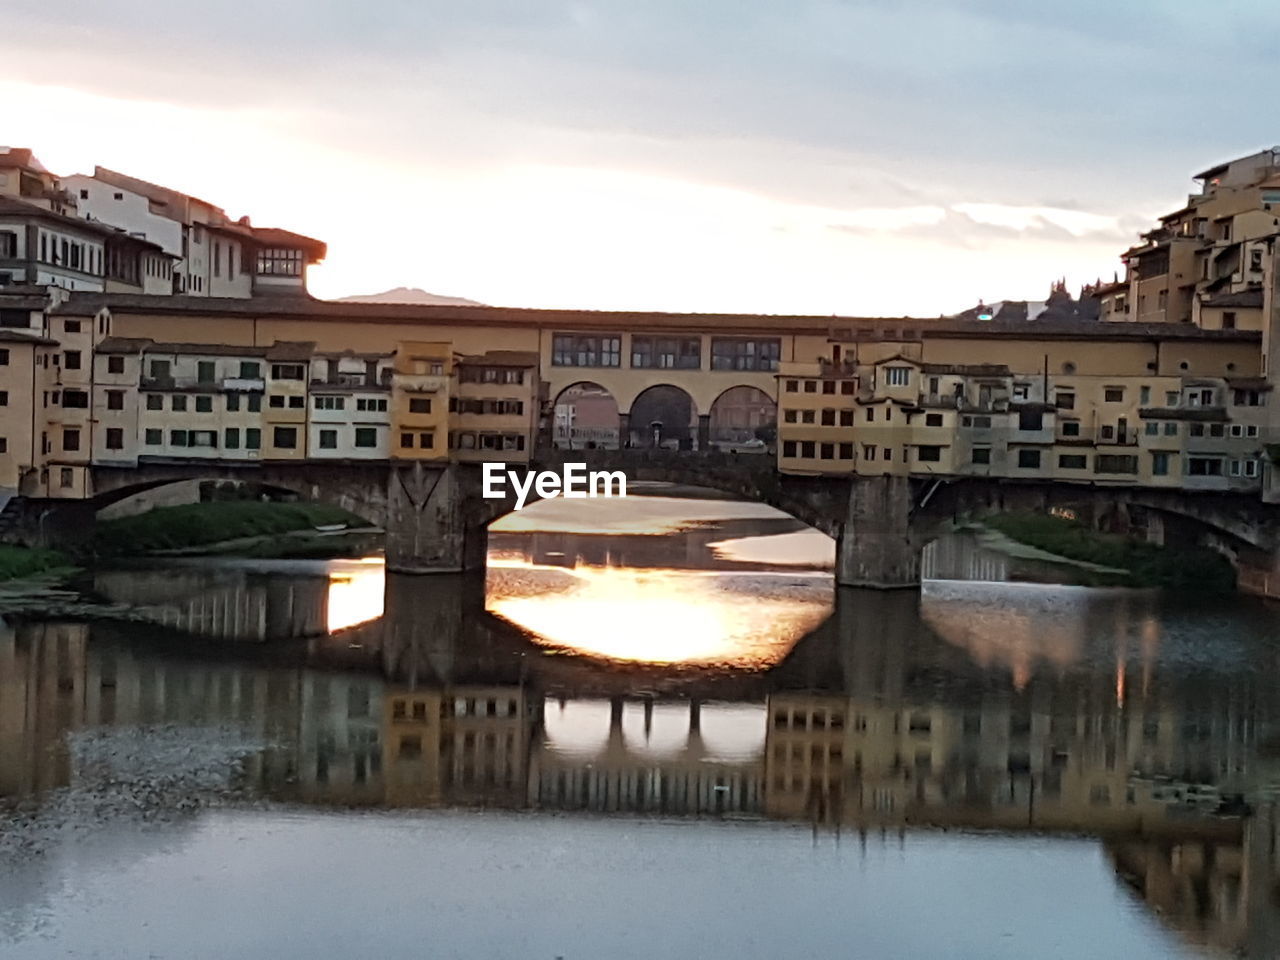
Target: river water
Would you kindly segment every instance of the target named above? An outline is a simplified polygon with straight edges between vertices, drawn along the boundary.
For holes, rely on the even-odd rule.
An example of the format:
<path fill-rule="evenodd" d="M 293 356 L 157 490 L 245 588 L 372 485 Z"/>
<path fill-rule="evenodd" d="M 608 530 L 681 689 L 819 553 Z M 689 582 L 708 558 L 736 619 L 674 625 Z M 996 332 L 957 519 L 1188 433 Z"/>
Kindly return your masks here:
<path fill-rule="evenodd" d="M 1244 597 L 1201 603 L 1147 592 L 1045 583 L 1071 571 L 1009 558 L 956 533 L 931 547 L 920 594 L 833 589 L 831 541 L 766 508 L 672 488 L 621 501 L 548 501 L 501 521 L 491 533 L 487 577 L 410 578 L 385 575 L 380 561 L 198 563 L 95 572 L 84 592 L 138 610 L 144 622 L 10 620 L 0 628 L 0 957 L 361 957 L 610 958 L 614 957 L 1141 958 L 1280 955 L 1280 877 L 1274 797 L 1280 774 L 1277 610 Z"/>

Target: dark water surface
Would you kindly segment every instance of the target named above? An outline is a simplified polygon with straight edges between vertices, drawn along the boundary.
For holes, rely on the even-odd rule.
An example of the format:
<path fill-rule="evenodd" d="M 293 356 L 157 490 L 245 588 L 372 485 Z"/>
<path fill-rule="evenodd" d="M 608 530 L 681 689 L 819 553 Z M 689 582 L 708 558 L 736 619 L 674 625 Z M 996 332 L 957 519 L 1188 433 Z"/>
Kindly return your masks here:
<path fill-rule="evenodd" d="M 1277 610 L 1244 597 L 1198 605 L 1146 592 L 1026 583 L 1046 575 L 956 535 L 933 547 L 925 567 L 931 578 L 920 595 L 833 589 L 830 541 L 758 505 L 669 495 L 602 505 L 600 514 L 573 516 L 554 500 L 514 516 L 492 532 L 488 578 L 385 576 L 380 561 L 206 563 L 96 573 L 92 588 L 102 599 L 142 608 L 148 624 L 9 622 L 0 627 L 0 958 L 50 957 L 564 957 L 1146 958 L 1280 955 L 1280 888 L 1274 796 L 1280 773 Z"/>

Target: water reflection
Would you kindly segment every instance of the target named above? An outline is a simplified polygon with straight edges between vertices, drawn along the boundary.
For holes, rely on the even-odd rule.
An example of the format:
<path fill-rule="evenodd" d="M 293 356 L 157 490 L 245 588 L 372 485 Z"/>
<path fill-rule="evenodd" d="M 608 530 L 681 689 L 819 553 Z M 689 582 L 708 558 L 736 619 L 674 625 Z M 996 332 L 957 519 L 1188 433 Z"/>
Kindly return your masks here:
<path fill-rule="evenodd" d="M 831 573 L 834 546 L 830 538 L 771 508 L 759 504 L 682 496 L 675 491 L 663 496 L 630 497 L 625 513 L 608 501 L 545 501 L 497 522 L 491 530 L 487 585 L 487 609 L 553 649 L 618 661 L 648 664 L 763 669 L 778 663 L 799 639 L 812 631 L 831 613 L 833 589 Z"/>
<path fill-rule="evenodd" d="M 822 607 L 805 592 L 822 579 L 816 570 L 780 574 L 732 567 L 677 579 L 675 567 L 579 565 L 571 548 L 562 566 L 528 557 L 500 569 L 535 578 L 565 577 L 548 604 L 543 639 L 512 626 L 541 623 L 533 587 L 485 599 L 483 583 L 467 578 L 384 578 L 377 564 L 191 571 L 188 601 L 146 572 L 100 574 L 101 592 L 188 611 L 177 634 L 122 624 L 6 623 L 0 630 L 0 800 L 41 804 L 120 772 L 74 747 L 93 731 L 203 730 L 255 744 L 237 771 L 250 796 L 279 802 L 355 807 L 473 806 L 697 817 L 769 817 L 867 837 L 928 825 L 1019 832 L 1061 831 L 1095 836 L 1117 875 L 1188 942 L 1269 957 L 1280 943 L 1275 785 L 1280 694 L 1269 676 L 1277 661 L 1275 613 L 1243 598 L 1202 607 L 1144 592 L 934 581 L 919 595 L 841 590 Z M 750 663 L 758 670 L 633 670 L 623 663 L 629 644 L 644 644 L 644 661 Z M 622 609 L 592 604 L 590 591 L 643 591 L 645 577 L 657 578 L 654 598 Z M 247 636 L 296 641 L 218 645 L 213 638 Z M 798 593 L 774 600 L 767 585 L 795 579 Z M 561 656 L 548 640 L 601 657 Z M 682 592 L 703 600 L 664 611 Z M 723 531 L 699 530 L 708 545 L 726 540 Z M 173 757 L 143 753 L 158 770 Z"/>

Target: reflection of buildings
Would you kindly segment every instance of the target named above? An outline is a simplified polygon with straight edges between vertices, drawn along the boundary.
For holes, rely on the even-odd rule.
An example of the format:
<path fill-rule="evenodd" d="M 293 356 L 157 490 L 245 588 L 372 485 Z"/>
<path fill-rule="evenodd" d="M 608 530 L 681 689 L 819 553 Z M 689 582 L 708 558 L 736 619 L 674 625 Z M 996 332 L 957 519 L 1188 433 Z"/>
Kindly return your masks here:
<path fill-rule="evenodd" d="M 327 632 L 329 579 L 325 577 L 273 576 L 242 569 L 205 567 L 198 569 L 167 569 L 162 577 L 127 570 L 99 572 L 94 579 L 95 590 L 111 602 L 144 607 L 146 620 L 192 634 L 218 639 L 255 640 L 311 637 Z"/>
<path fill-rule="evenodd" d="M 388 757 L 386 800 L 393 804 L 475 803 L 519 807 L 524 806 L 530 741 L 539 723 L 539 710 L 520 687 L 465 685 L 432 689 L 395 689 L 388 693 L 383 718 Z"/>
<path fill-rule="evenodd" d="M 546 707 L 547 718 L 563 717 L 570 711 L 586 722 L 563 731 L 571 742 L 560 742 L 549 719 L 547 733 L 536 753 L 530 781 L 529 802 L 543 808 L 619 812 L 657 812 L 681 815 L 761 814 L 763 807 L 759 744 L 750 731 L 752 712 L 761 721 L 757 704 L 747 708 L 747 717 L 735 717 L 732 727 L 747 725 L 746 749 L 719 751 L 712 739 L 703 735 L 704 716 L 712 725 L 725 713 L 726 705 L 704 705 L 698 701 L 658 704 L 649 698 L 636 705 L 617 698 L 607 701 L 549 701 Z M 655 713 L 659 714 L 660 736 L 654 739 Z M 741 732 L 726 725 L 724 732 L 731 737 Z M 741 714 L 739 704 L 726 708 Z"/>
<path fill-rule="evenodd" d="M 10 624 L 0 620 L 0 798 L 37 794 L 66 783 L 70 774 L 70 764 L 65 745 L 65 734 L 83 724 L 85 715 L 87 626 L 66 624 Z"/>

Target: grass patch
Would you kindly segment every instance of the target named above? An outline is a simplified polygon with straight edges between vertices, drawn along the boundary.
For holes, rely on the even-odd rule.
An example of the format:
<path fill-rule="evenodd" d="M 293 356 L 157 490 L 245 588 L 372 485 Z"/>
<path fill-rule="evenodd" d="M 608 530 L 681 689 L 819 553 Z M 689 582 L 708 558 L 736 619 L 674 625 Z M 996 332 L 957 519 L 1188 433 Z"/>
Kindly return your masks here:
<path fill-rule="evenodd" d="M 1126 570 L 1129 575 L 1119 581 L 1125 585 L 1162 588 L 1199 593 L 1229 593 L 1235 590 L 1235 570 L 1227 559 L 1207 548 L 1170 548 L 1122 536 L 1099 533 L 1079 521 L 1041 514 L 1014 513 L 987 518 L 982 523 L 1011 539 L 1062 557 Z"/>
<path fill-rule="evenodd" d="M 203 546 L 241 538 L 282 534 L 328 524 L 347 523 L 356 526 L 367 526 L 366 522 L 340 508 L 324 504 L 245 501 L 212 502 L 160 508 L 136 516 L 98 522 L 93 541 L 95 553 L 105 556 L 130 556 L 164 550 Z"/>
<path fill-rule="evenodd" d="M 70 566 L 68 559 L 57 551 L 38 548 L 30 548 L 0 543 L 0 580 L 8 580 L 26 577 Z"/>

